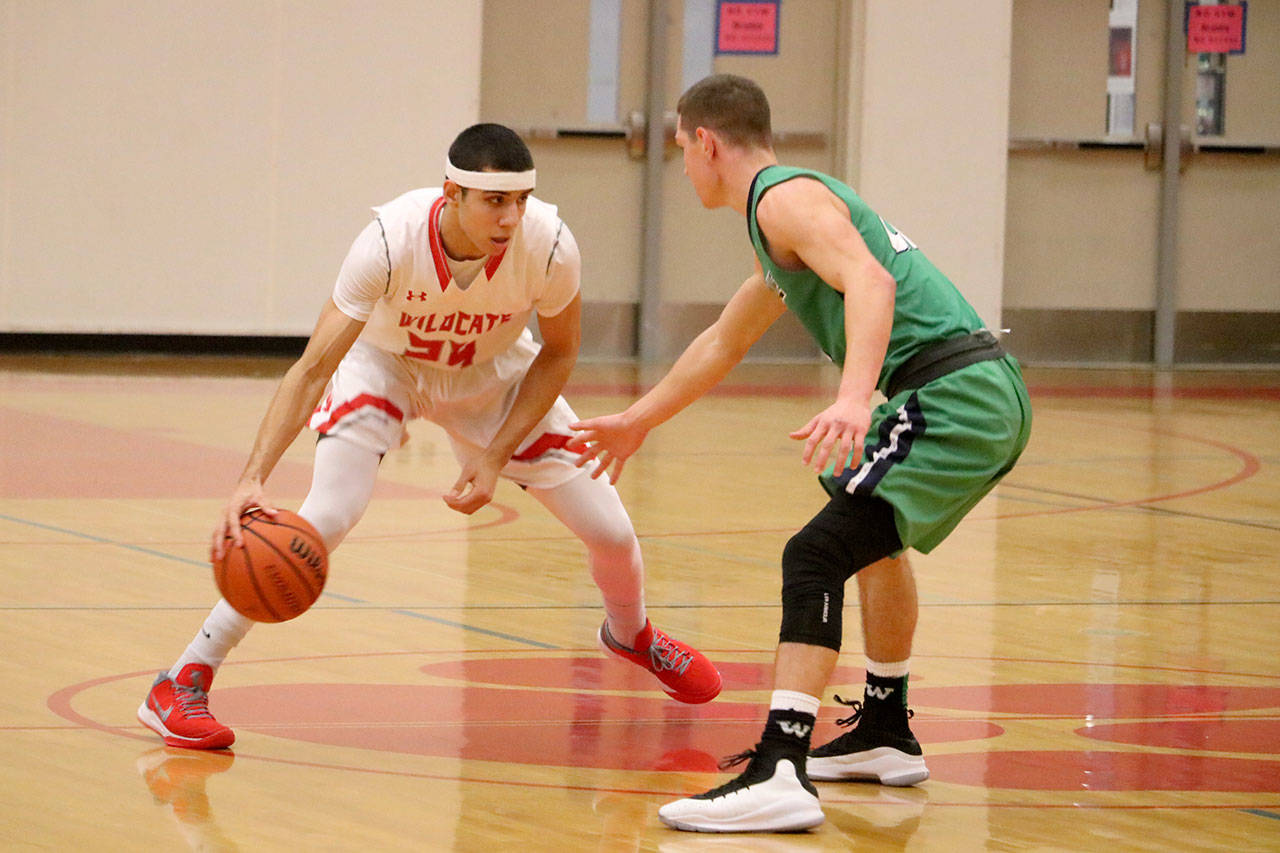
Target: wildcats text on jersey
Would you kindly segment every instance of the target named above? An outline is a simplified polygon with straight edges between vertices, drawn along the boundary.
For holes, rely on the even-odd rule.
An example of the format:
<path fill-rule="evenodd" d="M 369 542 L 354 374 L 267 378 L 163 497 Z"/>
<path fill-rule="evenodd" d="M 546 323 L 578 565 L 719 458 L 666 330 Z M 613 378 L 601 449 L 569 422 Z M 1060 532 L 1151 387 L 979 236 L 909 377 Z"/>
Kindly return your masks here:
<path fill-rule="evenodd" d="M 470 334 L 480 334 L 511 321 L 513 315 L 509 313 L 495 314 L 491 313 L 471 314 L 461 311 L 444 314 L 433 313 L 421 315 L 414 315 L 402 311 L 400 315 L 399 328 L 411 327 L 427 333 L 446 332 L 463 335 Z"/>
<path fill-rule="evenodd" d="M 495 314 L 491 313 L 475 314 L 460 311 L 444 314 L 432 313 L 418 316 L 401 311 L 399 324 L 401 328 L 414 328 L 427 333 L 450 333 L 454 335 L 478 335 L 511 321 L 513 316 L 509 313 Z M 476 353 L 475 341 L 459 341 L 448 338 L 425 338 L 408 331 L 408 346 L 403 352 L 403 356 L 431 362 L 439 362 L 444 358 L 446 367 L 469 367 L 474 361 Z M 445 356 L 445 343 L 450 345 Z"/>

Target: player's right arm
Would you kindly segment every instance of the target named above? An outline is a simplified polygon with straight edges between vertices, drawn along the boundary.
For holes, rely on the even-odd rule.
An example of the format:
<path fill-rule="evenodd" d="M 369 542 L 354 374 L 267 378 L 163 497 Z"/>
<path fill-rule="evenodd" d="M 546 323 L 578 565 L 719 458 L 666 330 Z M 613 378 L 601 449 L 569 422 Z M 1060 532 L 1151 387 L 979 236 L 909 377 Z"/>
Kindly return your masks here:
<path fill-rule="evenodd" d="M 226 551 L 226 537 L 230 536 L 235 548 L 243 546 L 238 518 L 248 507 L 259 506 L 272 516 L 277 510 L 266 497 L 263 484 L 283 454 L 305 426 L 339 363 L 361 332 L 365 323 L 342 312 L 330 297 L 323 309 L 303 354 L 288 370 L 277 388 L 261 422 L 245 468 L 212 536 L 211 558 L 218 560 Z"/>
<path fill-rule="evenodd" d="M 690 344 L 663 378 L 647 393 L 621 413 L 583 420 L 571 425 L 577 432 L 573 446 L 580 449 L 579 468 L 595 459 L 594 478 L 609 470 L 611 483 L 616 483 L 627 458 L 637 450 L 650 430 L 669 419 L 703 395 L 721 381 L 786 309 L 782 299 L 765 282 L 758 261 L 755 273 L 745 281 L 726 305 L 718 319 Z"/>
<path fill-rule="evenodd" d="M 390 284 L 389 260 L 381 223 L 375 218 L 355 239 L 343 263 L 332 295 L 323 307 L 303 354 L 289 369 L 277 388 L 260 424 L 249 458 L 212 534 L 210 556 L 217 561 L 225 554 L 227 536 L 235 547 L 243 546 L 239 522 L 240 515 L 249 507 L 260 506 L 268 515 L 275 515 L 276 509 L 264 494 L 264 482 L 283 454 L 305 426 L 339 363 L 360 334 L 374 306 Z"/>

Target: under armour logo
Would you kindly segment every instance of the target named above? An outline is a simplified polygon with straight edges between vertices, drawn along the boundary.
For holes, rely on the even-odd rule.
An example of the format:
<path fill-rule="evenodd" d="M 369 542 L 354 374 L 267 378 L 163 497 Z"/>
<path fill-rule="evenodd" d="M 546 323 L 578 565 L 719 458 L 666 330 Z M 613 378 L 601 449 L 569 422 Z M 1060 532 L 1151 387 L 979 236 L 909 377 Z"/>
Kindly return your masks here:
<path fill-rule="evenodd" d="M 896 690 L 891 687 L 884 687 L 867 685 L 865 689 L 866 694 L 871 697 L 882 700 L 889 698 Z"/>
<path fill-rule="evenodd" d="M 807 737 L 810 733 L 812 726 L 808 724 L 788 721 L 779 721 L 779 726 L 785 733 L 802 738 Z"/>

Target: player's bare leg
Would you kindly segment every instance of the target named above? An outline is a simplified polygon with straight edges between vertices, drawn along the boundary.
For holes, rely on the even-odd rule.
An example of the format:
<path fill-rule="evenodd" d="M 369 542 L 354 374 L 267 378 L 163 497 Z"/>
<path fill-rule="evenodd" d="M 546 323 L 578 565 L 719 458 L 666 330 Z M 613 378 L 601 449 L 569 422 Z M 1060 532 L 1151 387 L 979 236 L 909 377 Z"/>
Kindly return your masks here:
<path fill-rule="evenodd" d="M 904 556 L 886 558 L 867 566 L 857 573 L 867 673 L 863 699 L 847 701 L 837 696 L 837 701 L 850 707 L 853 713 L 837 722 L 850 730 L 811 751 L 806 765 L 811 778 L 821 781 L 870 781 L 893 786 L 909 786 L 929 778 L 920 746 L 908 724 L 913 713 L 907 708 L 907 682 L 912 643 L 918 615 L 917 591 L 909 560 Z"/>

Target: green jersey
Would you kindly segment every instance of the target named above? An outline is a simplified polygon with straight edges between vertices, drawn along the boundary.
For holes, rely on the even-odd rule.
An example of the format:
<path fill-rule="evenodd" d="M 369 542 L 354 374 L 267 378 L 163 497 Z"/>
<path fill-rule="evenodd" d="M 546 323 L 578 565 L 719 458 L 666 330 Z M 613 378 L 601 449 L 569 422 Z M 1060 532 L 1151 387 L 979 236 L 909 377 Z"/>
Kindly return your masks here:
<path fill-rule="evenodd" d="M 874 212 L 848 185 L 821 172 L 793 167 L 768 166 L 756 175 L 749 191 L 747 217 L 750 238 L 768 284 L 776 290 L 830 359 L 842 366 L 846 351 L 843 295 L 807 268 L 799 271 L 783 269 L 772 260 L 756 219 L 756 210 L 762 195 L 775 185 L 801 176 L 819 180 L 845 203 L 852 222 L 877 261 L 892 275 L 897 282 L 892 329 L 877 385 L 882 391 L 895 370 L 907 359 L 928 344 L 978 331 L 984 327 L 983 321 L 950 280 L 937 269 L 912 242 Z"/>

